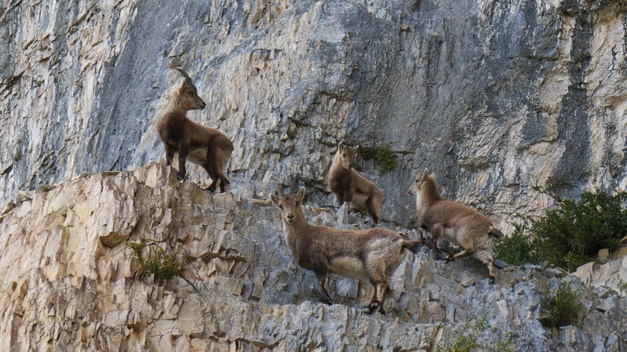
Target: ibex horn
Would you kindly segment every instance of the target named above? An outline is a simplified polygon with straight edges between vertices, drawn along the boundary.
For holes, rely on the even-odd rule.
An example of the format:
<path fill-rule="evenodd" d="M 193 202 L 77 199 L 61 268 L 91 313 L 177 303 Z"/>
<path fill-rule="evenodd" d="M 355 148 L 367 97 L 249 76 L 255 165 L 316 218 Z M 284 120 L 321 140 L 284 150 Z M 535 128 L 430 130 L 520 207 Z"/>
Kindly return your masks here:
<path fill-rule="evenodd" d="M 178 71 L 185 77 L 187 83 L 193 85 L 193 82 L 191 78 L 184 70 L 179 68 L 174 68 Z"/>
<path fill-rule="evenodd" d="M 298 190 L 296 190 L 297 179 L 297 175 L 295 176 L 294 176 L 291 182 L 290 187 L 290 193 L 294 193 Z"/>

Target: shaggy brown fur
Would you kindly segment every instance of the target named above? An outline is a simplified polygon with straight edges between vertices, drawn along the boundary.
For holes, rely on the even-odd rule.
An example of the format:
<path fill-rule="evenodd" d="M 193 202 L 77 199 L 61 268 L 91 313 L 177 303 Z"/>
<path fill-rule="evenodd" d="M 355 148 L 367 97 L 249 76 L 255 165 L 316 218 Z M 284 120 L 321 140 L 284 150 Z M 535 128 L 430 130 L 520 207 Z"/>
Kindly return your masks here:
<path fill-rule="evenodd" d="M 379 224 L 380 220 L 380 209 L 384 199 L 383 192 L 373 183 L 357 173 L 353 168 L 354 160 L 358 152 L 358 146 L 353 148 L 346 146 L 344 142 L 340 142 L 336 153 L 333 159 L 327 180 L 327 189 L 334 193 L 339 204 L 341 205 L 345 202 L 349 202 L 351 209 L 363 213 L 366 211 L 373 217 L 373 223 Z"/>
<path fill-rule="evenodd" d="M 314 271 L 317 277 L 322 290 L 321 301 L 330 304 L 332 300 L 328 292 L 328 278 L 330 272 L 349 278 L 368 279 L 375 288 L 375 293 L 368 307 L 369 313 L 378 308 L 383 314 L 386 296 L 389 290 L 389 282 L 391 277 L 404 258 L 404 248 L 416 253 L 422 242 L 421 240 L 407 240 L 395 233 L 382 228 L 376 228 L 368 230 L 350 230 L 308 225 L 301 207 L 305 194 L 305 190 L 303 186 L 297 194 L 281 195 L 271 195 L 272 201 L 279 207 L 284 225 L 284 236 L 296 263 L 300 266 Z"/>
<path fill-rule="evenodd" d="M 234 148 L 230 139 L 217 129 L 209 128 L 196 123 L 186 117 L 186 111 L 197 109 L 204 109 L 207 104 L 197 95 L 197 90 L 191 78 L 181 69 L 176 68 L 185 78 L 180 87 L 173 95 L 165 111 L 157 123 L 157 130 L 165 146 L 167 165 L 171 164 L 174 154 L 178 152 L 179 166 L 177 176 L 180 180 L 186 176 L 186 159 L 203 167 L 212 179 L 209 190 L 214 192 L 219 182 L 221 192 L 225 192 L 230 181 L 224 176 L 222 171 Z"/>
<path fill-rule="evenodd" d="M 417 176 L 415 182 L 409 190 L 409 194 L 416 196 L 416 204 L 417 216 L 421 226 L 432 234 L 433 238 L 432 245 L 437 254 L 442 255 L 437 245 L 437 241 L 441 236 L 453 243 L 460 246 L 463 250 L 452 257 L 454 259 L 470 255 L 484 263 L 488 268 L 491 281 L 495 279 L 492 251 L 494 239 L 502 239 L 503 235 L 500 230 L 496 228 L 492 222 L 478 211 L 450 200 L 442 199 L 437 191 L 434 174 L 429 175 L 429 171 L 427 169 Z"/>

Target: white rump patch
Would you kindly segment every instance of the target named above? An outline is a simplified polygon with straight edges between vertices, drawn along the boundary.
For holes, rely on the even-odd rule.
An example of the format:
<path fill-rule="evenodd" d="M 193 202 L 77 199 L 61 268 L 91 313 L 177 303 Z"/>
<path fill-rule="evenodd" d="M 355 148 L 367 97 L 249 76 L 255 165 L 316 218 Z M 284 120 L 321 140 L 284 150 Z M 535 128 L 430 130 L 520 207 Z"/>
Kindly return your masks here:
<path fill-rule="evenodd" d="M 368 275 L 361 259 L 350 257 L 338 257 L 330 260 L 328 264 L 330 271 L 334 273 L 345 277 L 359 279 L 367 279 Z"/>
<path fill-rule="evenodd" d="M 458 245 L 458 242 L 456 237 L 454 228 L 450 227 L 445 227 L 443 237 L 451 242 L 452 242 L 457 245 Z"/>

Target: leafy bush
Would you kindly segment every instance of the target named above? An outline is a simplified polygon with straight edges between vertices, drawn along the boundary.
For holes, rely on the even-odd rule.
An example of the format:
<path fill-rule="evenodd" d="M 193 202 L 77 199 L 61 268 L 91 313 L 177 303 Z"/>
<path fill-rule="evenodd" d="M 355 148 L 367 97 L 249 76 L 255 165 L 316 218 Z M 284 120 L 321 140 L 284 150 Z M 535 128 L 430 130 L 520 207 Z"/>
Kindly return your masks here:
<path fill-rule="evenodd" d="M 570 271 L 587 262 L 595 260 L 597 254 L 600 249 L 607 248 L 611 251 L 619 247 L 619 242 L 627 233 L 627 211 L 623 206 L 627 198 L 627 193 L 620 192 L 612 196 L 605 192 L 584 192 L 578 202 L 570 199 L 559 200 L 559 204 L 555 209 L 547 211 L 546 215 L 537 219 L 523 218 L 523 224 L 517 226 L 513 236 L 494 247 L 497 257 L 517 266 L 526 262 L 538 263 L 547 259 L 551 265 L 565 268 Z"/>
<path fill-rule="evenodd" d="M 548 327 L 558 327 L 573 324 L 577 317 L 581 306 L 579 299 L 580 293 L 574 292 L 570 286 L 570 282 L 564 281 L 559 283 L 555 293 L 552 293 L 548 287 L 544 288 L 543 297 L 541 301 L 541 316 L 540 320 L 542 324 Z"/>
<path fill-rule="evenodd" d="M 139 268 L 140 275 L 149 274 L 154 274 L 155 278 L 169 280 L 176 276 L 181 276 L 183 271 L 185 270 L 185 264 L 176 259 L 175 253 L 166 253 L 164 248 L 160 246 L 155 242 L 143 238 L 137 243 L 128 242 L 128 245 L 133 251 L 139 263 L 140 269 Z M 144 249 L 148 246 L 148 252 L 144 255 Z"/>

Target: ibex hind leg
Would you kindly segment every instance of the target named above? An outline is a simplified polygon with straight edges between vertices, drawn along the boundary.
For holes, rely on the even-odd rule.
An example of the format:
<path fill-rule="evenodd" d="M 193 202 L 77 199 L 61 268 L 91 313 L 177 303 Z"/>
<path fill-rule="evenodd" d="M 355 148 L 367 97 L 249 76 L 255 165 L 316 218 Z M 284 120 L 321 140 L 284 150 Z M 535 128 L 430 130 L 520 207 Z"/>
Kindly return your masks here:
<path fill-rule="evenodd" d="M 492 254 L 490 250 L 479 250 L 473 254 L 473 257 L 485 264 L 488 270 L 490 279 L 490 283 L 494 283 L 495 281 L 495 271 L 494 260 Z"/>
<path fill-rule="evenodd" d="M 208 151 L 208 167 L 213 171 L 209 174 L 212 179 L 211 186 L 210 184 L 209 189 L 212 193 L 217 187 L 218 183 L 220 184 L 220 192 L 223 193 L 227 190 L 227 188 L 230 184 L 229 180 L 224 176 L 223 171 L 224 166 L 227 162 L 231 155 L 231 151 L 227 150 L 221 149 L 217 146 L 215 146 Z"/>
<path fill-rule="evenodd" d="M 367 308 L 369 314 L 373 312 L 378 309 L 381 313 L 385 313 L 384 306 L 386 296 L 389 289 L 388 282 L 386 277 L 386 273 L 385 262 L 381 260 L 377 263 L 370 263 L 370 265 L 366 265 L 369 279 L 375 288 L 375 291 L 372 299 L 370 303 L 366 308 Z"/>
<path fill-rule="evenodd" d="M 218 184 L 219 179 L 216 174 L 215 169 L 211 163 L 206 163 L 208 164 L 202 165 L 203 167 L 207 172 L 209 176 L 212 180 L 212 182 L 207 189 L 211 192 L 215 191 L 217 187 L 217 182 Z"/>
<path fill-rule="evenodd" d="M 221 193 L 224 193 L 226 191 L 230 184 L 229 180 L 223 175 L 221 176 L 220 177 L 220 189 Z"/>
<path fill-rule="evenodd" d="M 382 199 L 380 199 L 374 195 L 372 195 L 368 198 L 367 203 L 367 209 L 368 213 L 372 216 L 373 220 L 373 228 L 375 225 L 380 223 L 380 211 Z"/>
<path fill-rule="evenodd" d="M 444 233 L 444 228 L 442 224 L 440 223 L 436 223 L 438 224 L 433 225 L 430 230 L 432 237 L 431 242 L 431 246 L 435 254 L 435 258 L 437 259 L 441 259 L 442 257 L 442 253 L 439 248 L 437 243 Z"/>

